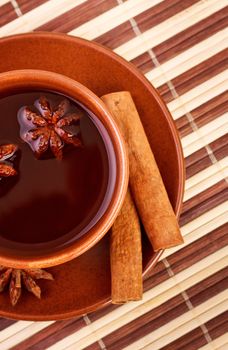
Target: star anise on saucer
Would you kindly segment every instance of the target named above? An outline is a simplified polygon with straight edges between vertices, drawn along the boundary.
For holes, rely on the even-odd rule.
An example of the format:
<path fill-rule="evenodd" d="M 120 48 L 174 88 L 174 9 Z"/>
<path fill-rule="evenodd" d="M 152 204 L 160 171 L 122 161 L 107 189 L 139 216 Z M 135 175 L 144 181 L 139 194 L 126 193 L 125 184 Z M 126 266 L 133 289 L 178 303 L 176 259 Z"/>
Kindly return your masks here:
<path fill-rule="evenodd" d="M 0 145 L 0 178 L 13 176 L 17 175 L 17 171 L 14 168 L 12 161 L 15 154 L 18 149 L 18 148 L 16 145 L 12 144 L 2 144 L 4 145 Z"/>
<path fill-rule="evenodd" d="M 4 291 L 9 284 L 9 291 L 10 299 L 12 306 L 16 305 L 21 295 L 22 285 L 30 292 L 33 293 L 39 300 L 41 297 L 41 290 L 35 281 L 36 280 L 41 279 L 52 280 L 54 279 L 51 273 L 41 269 L 24 269 L 24 270 L 9 268 L 0 265 L 0 292 Z"/>
<path fill-rule="evenodd" d="M 75 133 L 70 131 L 70 127 L 79 125 L 80 117 L 80 111 L 76 112 L 72 112 L 70 101 L 66 99 L 64 99 L 59 103 L 57 107 L 53 108 L 49 100 L 45 96 L 41 96 L 34 104 L 36 111 L 34 111 L 27 106 L 21 108 L 18 112 L 18 118 L 21 128 L 20 136 L 23 140 L 28 143 L 39 159 L 49 148 L 56 158 L 62 159 L 63 153 L 63 148 L 66 143 L 77 147 L 81 146 L 81 141 Z"/>

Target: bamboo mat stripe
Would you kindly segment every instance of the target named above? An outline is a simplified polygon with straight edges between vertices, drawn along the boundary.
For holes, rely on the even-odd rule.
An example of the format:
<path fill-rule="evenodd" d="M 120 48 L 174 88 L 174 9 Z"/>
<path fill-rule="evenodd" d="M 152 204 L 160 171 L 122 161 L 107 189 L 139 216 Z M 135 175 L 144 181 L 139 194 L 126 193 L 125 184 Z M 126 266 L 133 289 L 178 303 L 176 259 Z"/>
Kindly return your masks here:
<path fill-rule="evenodd" d="M 200 63 L 206 60 L 221 51 L 227 47 L 227 33 L 228 31 L 226 27 L 225 29 L 215 34 L 208 38 L 193 46 L 189 49 L 178 55 L 174 58 L 169 60 L 157 67 L 147 73 L 146 76 L 149 80 L 153 80 L 153 84 L 157 87 L 163 85 L 167 80 L 164 78 L 166 77 L 170 80 L 176 77 Z M 208 50 L 204 50 L 206 46 Z"/>
<path fill-rule="evenodd" d="M 224 349 L 225 350 L 226 348 L 227 343 L 226 342 L 227 340 L 225 335 L 224 335 L 220 337 L 219 337 L 215 340 L 211 342 L 211 344 L 212 348 L 222 350 Z M 208 347 L 209 344 L 206 344 L 205 346 L 198 348 L 201 350 L 207 350 L 211 349 L 209 345 Z"/>
<path fill-rule="evenodd" d="M 186 180 L 184 200 L 180 221 L 181 230 L 185 240 L 184 244 L 164 252 L 162 259 L 155 268 L 147 273 L 144 283 L 144 293 L 142 301 L 120 306 L 109 305 L 91 314 L 65 321 L 51 322 L 31 322 L 0 319 L 0 349 L 25 350 L 76 350 L 80 349 L 95 350 L 160 350 L 224 350 L 228 348 L 228 307 L 226 290 L 228 286 L 228 260 L 227 256 L 228 230 L 227 218 L 228 198 L 227 180 L 228 176 L 228 61 L 227 57 L 228 31 L 228 0 L 47 0 L 0 0 L 0 36 L 39 30 L 63 32 L 98 42 L 110 48 L 137 66 L 157 89 L 166 103 L 174 119 L 181 138 L 186 166 Z"/>
<path fill-rule="evenodd" d="M 23 0 L 18 0 L 14 1 L 14 0 L 12 1 L 16 10 L 18 10 L 18 13 L 24 14 L 29 11 L 35 8 L 39 5 L 40 5 L 47 1 L 45 0 L 35 0 L 31 1 Z"/>

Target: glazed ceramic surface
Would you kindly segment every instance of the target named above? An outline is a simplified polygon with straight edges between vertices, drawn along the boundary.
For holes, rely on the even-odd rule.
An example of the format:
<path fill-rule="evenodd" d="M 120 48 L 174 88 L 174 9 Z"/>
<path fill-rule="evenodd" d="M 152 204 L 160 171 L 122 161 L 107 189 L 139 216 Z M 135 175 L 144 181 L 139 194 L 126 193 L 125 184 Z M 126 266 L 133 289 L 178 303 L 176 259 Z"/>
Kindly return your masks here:
<path fill-rule="evenodd" d="M 5 38 L 0 40 L 1 53 L 0 62 L 0 72 L 17 69 L 31 68 L 48 70 L 60 73 L 73 78 L 89 88 L 99 96 L 112 92 L 122 90 L 127 90 L 131 92 L 163 178 L 170 200 L 177 215 L 179 215 L 182 201 L 184 184 L 184 172 L 182 151 L 177 132 L 169 112 L 157 92 L 136 68 L 109 50 L 94 43 L 60 34 L 44 33 L 33 33 Z M 48 284 L 42 281 L 40 283 L 43 293 L 43 297 L 41 301 L 36 300 L 30 295 L 23 296 L 20 302 L 16 308 L 12 308 L 9 303 L 7 294 L 0 294 L 0 312 L 1 316 L 18 319 L 35 320 L 43 320 L 64 319 L 92 311 L 110 302 L 109 233 L 98 244 L 81 256 L 67 263 L 50 269 L 55 278 L 55 282 Z M 157 261 L 162 252 L 154 253 L 143 231 L 143 257 L 144 275 Z"/>

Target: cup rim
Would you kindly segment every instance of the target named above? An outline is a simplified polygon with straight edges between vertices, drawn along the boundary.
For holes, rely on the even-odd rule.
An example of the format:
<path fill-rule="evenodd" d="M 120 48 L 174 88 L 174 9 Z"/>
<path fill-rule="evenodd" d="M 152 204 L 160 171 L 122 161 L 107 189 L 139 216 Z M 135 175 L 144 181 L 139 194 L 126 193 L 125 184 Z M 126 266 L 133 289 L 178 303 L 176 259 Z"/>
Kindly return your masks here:
<path fill-rule="evenodd" d="M 112 225 L 123 203 L 128 184 L 128 159 L 123 138 L 112 116 L 101 99 L 85 86 L 74 80 L 61 74 L 42 70 L 30 69 L 25 69 L 21 70 L 16 70 L 0 73 L 0 94 L 9 92 L 13 89 L 19 90 L 26 87 L 26 91 L 44 89 L 65 95 L 82 103 L 87 107 L 93 107 L 97 113 L 95 114 L 105 127 L 109 134 L 114 150 L 116 157 L 116 181 L 109 205 L 105 212 L 95 225 L 84 235 L 74 242 L 65 247 L 57 248 L 54 252 L 50 252 L 41 256 L 35 256 L 31 255 L 19 258 L 7 252 L 0 253 L 0 265 L 17 268 L 42 268 L 54 266 L 65 263 L 73 259 L 82 254 L 94 246 L 107 232 Z"/>

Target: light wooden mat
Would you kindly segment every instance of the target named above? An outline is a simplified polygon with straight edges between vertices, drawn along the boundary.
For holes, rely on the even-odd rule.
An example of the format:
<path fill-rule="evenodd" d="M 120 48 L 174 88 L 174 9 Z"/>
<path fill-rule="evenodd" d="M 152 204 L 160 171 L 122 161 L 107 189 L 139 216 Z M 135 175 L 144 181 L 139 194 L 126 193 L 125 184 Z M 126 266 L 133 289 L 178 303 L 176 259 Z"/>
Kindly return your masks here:
<path fill-rule="evenodd" d="M 0 36 L 36 30 L 57 31 L 94 40 L 105 45 L 135 64 L 159 91 L 169 108 L 175 121 L 181 137 L 185 156 L 187 177 L 183 208 L 180 223 L 185 240 L 184 246 L 166 251 L 156 268 L 149 273 L 145 282 L 145 291 L 143 300 L 116 308 L 111 306 L 80 318 L 59 322 L 29 322 L 0 319 L 0 349 L 28 350 L 76 350 L 80 349 L 95 350 L 118 350 L 122 349 L 135 350 L 141 349 L 146 350 L 195 350 L 228 349 L 227 328 L 227 262 L 226 245 L 228 228 L 226 224 L 228 159 L 227 155 L 228 141 L 227 133 L 228 127 L 227 98 L 228 74 L 227 70 L 228 14 L 228 0 L 175 0 L 39 0 L 0 0 Z"/>

